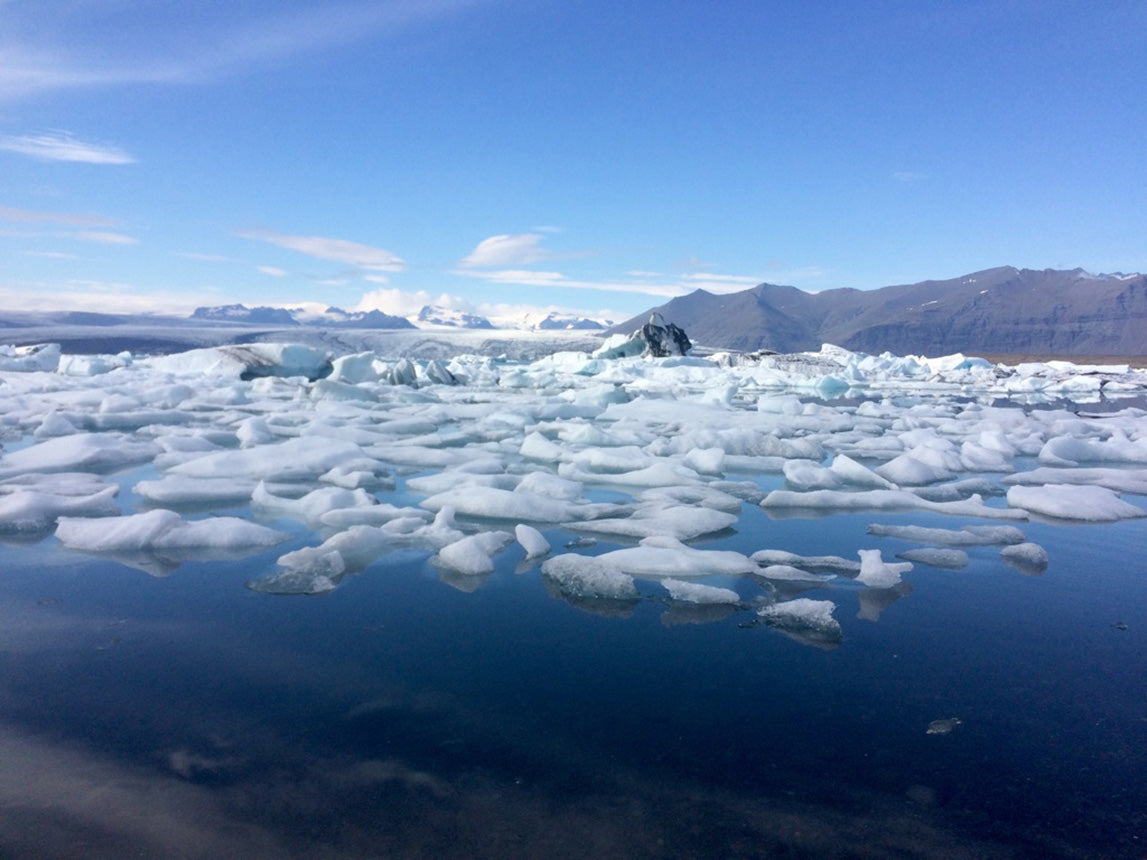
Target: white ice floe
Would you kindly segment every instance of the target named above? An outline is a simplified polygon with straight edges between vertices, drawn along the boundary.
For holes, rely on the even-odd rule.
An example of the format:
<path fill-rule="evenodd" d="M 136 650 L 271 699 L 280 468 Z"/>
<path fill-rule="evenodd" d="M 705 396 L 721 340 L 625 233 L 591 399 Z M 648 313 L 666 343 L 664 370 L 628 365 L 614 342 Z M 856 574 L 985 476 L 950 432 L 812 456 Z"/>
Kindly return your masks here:
<path fill-rule="evenodd" d="M 538 558 L 546 555 L 551 551 L 551 546 L 542 533 L 535 528 L 527 524 L 518 524 L 515 528 L 515 538 L 525 551 L 527 558 Z"/>
<path fill-rule="evenodd" d="M 1058 484 L 1091 485 L 1103 487 L 1121 493 L 1147 495 L 1147 469 L 1140 468 L 1090 467 L 1081 468 L 1061 467 L 1041 467 L 1005 476 L 1002 480 L 1005 485 L 1035 485 Z"/>
<path fill-rule="evenodd" d="M 598 562 L 621 573 L 642 578 L 688 578 L 711 575 L 739 575 L 755 573 L 760 569 L 756 563 L 740 553 L 724 550 L 700 550 L 692 548 L 671 537 L 653 537 L 642 540 L 639 546 L 612 551 L 596 557 Z"/>
<path fill-rule="evenodd" d="M 949 569 L 960 569 L 968 565 L 968 556 L 966 552 L 957 549 L 947 548 L 921 547 L 897 553 L 897 557 L 909 562 L 922 564 L 933 567 Z"/>
<path fill-rule="evenodd" d="M 87 495 L 64 495 L 21 489 L 0 495 L 0 532 L 32 532 L 48 530 L 61 517 L 100 517 L 117 515 L 120 511 L 115 498 L 119 487 L 111 486 Z"/>
<path fill-rule="evenodd" d="M 764 565 L 759 572 L 765 578 L 782 581 L 805 582 L 826 582 L 833 578 L 833 574 L 818 574 L 793 565 L 780 563 Z"/>
<path fill-rule="evenodd" d="M 870 524 L 867 529 L 869 534 L 894 538 L 919 543 L 949 546 L 971 546 L 997 544 L 1011 544 L 1023 542 L 1026 538 L 1021 530 L 1013 526 L 996 525 L 992 526 L 966 526 L 961 529 L 947 529 L 909 525 Z"/>
<path fill-rule="evenodd" d="M 338 509 L 370 507 L 377 504 L 377 500 L 363 489 L 349 490 L 337 487 L 322 487 L 311 491 L 298 499 L 276 496 L 269 491 L 264 482 L 259 482 L 252 495 L 251 503 L 252 511 L 263 518 L 280 517 L 294 519 L 314 527 L 321 523 L 324 515 Z"/>
<path fill-rule="evenodd" d="M 5 453 L 0 458 L 0 478 L 31 472 L 78 471 L 112 472 L 149 461 L 162 451 L 154 442 L 136 440 L 118 433 L 78 433 L 74 435 L 50 438 L 25 448 Z"/>
<path fill-rule="evenodd" d="M 751 555 L 752 560 L 763 566 L 780 565 L 795 567 L 805 571 L 812 572 L 853 575 L 859 572 L 861 566 L 857 561 L 836 556 L 803 556 L 787 551 L 767 549 L 755 552 Z"/>
<path fill-rule="evenodd" d="M 604 518 L 565 524 L 565 527 L 598 534 L 639 539 L 658 536 L 666 536 L 685 541 L 722 531 L 736 524 L 739 519 L 737 515 L 699 506 L 674 505 L 669 507 L 647 504 L 638 505 L 632 516 L 621 518 Z"/>
<path fill-rule="evenodd" d="M 1113 491 L 1104 487 L 1063 484 L 1051 484 L 1039 486 L 1012 486 L 1007 493 L 1008 504 L 1049 518 L 1093 522 L 1106 522 L 1147 516 L 1147 510 L 1125 501 Z"/>
<path fill-rule="evenodd" d="M 225 549 L 272 546 L 284 540 L 286 536 L 275 530 L 235 517 L 214 517 L 198 520 L 185 520 L 173 511 L 157 509 L 146 513 L 97 519 L 79 518 L 61 518 L 56 529 L 56 539 L 69 548 L 93 552 L 115 552 L 196 548 Z"/>
<path fill-rule="evenodd" d="M 544 577 L 554 583 L 561 593 L 574 598 L 593 600 L 637 600 L 640 595 L 634 583 L 633 577 L 621 571 L 615 566 L 596 557 L 568 553 L 549 558 L 542 564 L 542 573 Z"/>
<path fill-rule="evenodd" d="M 445 507 L 452 507 L 459 515 L 484 519 L 503 520 L 513 520 L 541 523 L 556 523 L 579 520 L 599 515 L 613 508 L 609 505 L 599 505 L 548 498 L 537 493 L 512 491 L 493 487 L 470 486 L 438 493 L 423 500 L 420 504 L 428 510 L 437 511 Z"/>
<path fill-rule="evenodd" d="M 873 490 L 853 492 L 818 490 L 807 492 L 796 492 L 784 490 L 774 490 L 767 495 L 760 505 L 767 510 L 804 509 L 833 510 L 919 510 L 950 515 L 998 519 L 1026 519 L 1026 514 L 1013 508 L 997 508 L 986 505 L 977 493 L 968 499 L 948 502 L 932 502 L 905 490 Z"/>
<path fill-rule="evenodd" d="M 1040 572 L 1048 566 L 1049 558 L 1045 549 L 1038 544 L 1030 542 L 1019 543 L 1002 548 L 1000 554 L 1003 559 L 1016 566 L 1025 572 Z"/>
<path fill-rule="evenodd" d="M 328 354 L 322 350 L 299 344 L 269 343 L 252 343 L 248 344 L 204 348 L 167 356 L 153 357 L 142 362 L 153 369 L 172 374 L 202 376 L 221 376 L 244 379 L 259 377 L 301 377 L 313 379 L 329 374 L 332 369 Z"/>
<path fill-rule="evenodd" d="M 479 575 L 493 572 L 494 566 L 492 556 L 514 540 L 514 536 L 504 530 L 494 532 L 485 532 L 465 537 L 440 549 L 435 559 L 436 563 L 440 566 L 465 575 Z"/>
<path fill-rule="evenodd" d="M 675 601 L 697 604 L 737 604 L 740 600 L 738 593 L 731 589 L 672 579 L 664 579 L 661 583 L 669 593 L 670 597 Z"/>
<path fill-rule="evenodd" d="M 806 631 L 832 639 L 840 637 L 842 632 L 839 622 L 832 616 L 836 606 L 833 601 L 799 598 L 767 605 L 758 610 L 758 616 L 771 626 L 798 632 Z"/>
<path fill-rule="evenodd" d="M 895 586 L 901 582 L 901 574 L 914 568 L 911 562 L 890 563 L 883 561 L 881 551 L 877 549 L 863 549 L 858 551 L 861 561 L 861 569 L 855 580 L 869 587 L 876 588 L 889 588 Z"/>

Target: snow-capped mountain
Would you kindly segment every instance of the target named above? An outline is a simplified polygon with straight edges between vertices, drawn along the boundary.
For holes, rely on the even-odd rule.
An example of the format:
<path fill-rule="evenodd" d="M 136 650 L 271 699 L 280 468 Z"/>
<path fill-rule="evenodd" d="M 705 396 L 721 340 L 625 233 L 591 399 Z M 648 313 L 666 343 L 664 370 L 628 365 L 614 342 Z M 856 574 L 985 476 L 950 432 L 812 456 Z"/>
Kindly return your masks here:
<path fill-rule="evenodd" d="M 457 328 L 490 329 L 495 328 L 490 320 L 482 316 L 440 306 L 433 306 L 427 305 L 422 308 L 415 317 L 411 318 L 411 322 L 418 327 L 446 327 Z"/>

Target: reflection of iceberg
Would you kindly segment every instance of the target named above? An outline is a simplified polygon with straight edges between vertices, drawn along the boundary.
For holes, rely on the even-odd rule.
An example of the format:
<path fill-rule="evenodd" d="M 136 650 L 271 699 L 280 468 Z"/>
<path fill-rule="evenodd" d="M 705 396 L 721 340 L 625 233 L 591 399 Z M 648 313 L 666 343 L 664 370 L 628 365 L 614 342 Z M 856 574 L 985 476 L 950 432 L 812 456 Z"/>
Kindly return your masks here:
<path fill-rule="evenodd" d="M 765 606 L 758 610 L 759 617 L 769 626 L 802 643 L 825 649 L 835 648 L 842 639 L 842 628 L 833 616 L 835 605 L 832 601 L 799 598 Z"/>
<path fill-rule="evenodd" d="M 739 611 L 737 606 L 733 604 L 695 604 L 675 602 L 660 616 L 661 625 L 668 627 L 683 625 L 698 625 L 718 622 L 730 617 Z"/>
<path fill-rule="evenodd" d="M 858 598 L 860 607 L 856 617 L 869 621 L 877 622 L 882 611 L 902 597 L 907 596 L 913 592 L 910 583 L 902 582 L 890 588 L 867 588 L 858 593 Z"/>

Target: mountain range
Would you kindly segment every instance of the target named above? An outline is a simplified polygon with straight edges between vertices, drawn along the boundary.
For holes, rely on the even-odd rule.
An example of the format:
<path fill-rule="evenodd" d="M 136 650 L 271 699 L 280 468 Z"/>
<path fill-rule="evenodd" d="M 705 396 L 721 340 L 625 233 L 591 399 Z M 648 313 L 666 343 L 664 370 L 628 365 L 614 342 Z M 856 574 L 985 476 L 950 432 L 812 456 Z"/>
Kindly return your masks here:
<path fill-rule="evenodd" d="M 738 293 L 718 295 L 700 289 L 656 307 L 613 327 L 610 332 L 631 333 L 655 312 L 684 329 L 695 344 L 714 349 L 790 352 L 816 349 L 826 342 L 861 352 L 938 355 L 956 353 L 1094 355 L 1147 355 L 1147 276 L 1140 274 L 1093 275 L 1081 270 L 1030 270 L 1007 266 L 985 270 L 949 280 L 932 280 L 871 290 L 835 289 L 812 294 L 793 287 L 765 283 Z"/>

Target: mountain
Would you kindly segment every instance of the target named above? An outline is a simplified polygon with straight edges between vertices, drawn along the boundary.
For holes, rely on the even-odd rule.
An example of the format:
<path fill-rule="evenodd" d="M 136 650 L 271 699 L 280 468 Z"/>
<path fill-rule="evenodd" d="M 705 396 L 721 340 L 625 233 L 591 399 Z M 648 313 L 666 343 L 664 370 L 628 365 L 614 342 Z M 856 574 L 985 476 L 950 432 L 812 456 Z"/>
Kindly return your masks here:
<path fill-rule="evenodd" d="M 608 326 L 596 320 L 560 312 L 531 312 L 523 315 L 512 322 L 514 327 L 530 331 L 584 330 L 589 331 L 606 329 Z"/>
<path fill-rule="evenodd" d="M 652 309 L 610 329 L 628 334 L 644 324 L 652 311 L 683 328 L 694 342 L 712 348 L 748 351 L 764 349 L 786 352 L 814 349 L 827 342 L 862 352 L 937 355 L 957 352 L 1122 355 L 1147 355 L 1147 275 L 1093 275 L 1081 270 L 1036 270 L 999 267 L 948 280 L 893 286 L 872 290 L 839 289 L 816 293 L 766 283 L 739 293 L 718 296 L 701 289 Z"/>
<path fill-rule="evenodd" d="M 192 319 L 203 321 L 256 325 L 291 326 L 302 325 L 336 328 L 398 329 L 415 327 L 404 318 L 383 313 L 377 310 L 366 312 L 349 312 L 333 306 L 318 314 L 312 313 L 296 308 L 258 307 L 250 308 L 240 303 L 213 307 L 198 307 L 191 315 Z"/>
<path fill-rule="evenodd" d="M 418 327 L 428 326 L 479 329 L 490 329 L 494 328 L 493 324 L 485 317 L 443 307 L 427 305 L 420 309 L 415 320 Z"/>
<path fill-rule="evenodd" d="M 242 323 L 248 324 L 293 325 L 299 324 L 291 311 L 284 308 L 262 306 L 249 308 L 241 303 L 220 306 L 196 308 L 190 316 L 194 319 L 210 321 Z"/>

